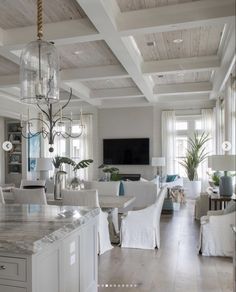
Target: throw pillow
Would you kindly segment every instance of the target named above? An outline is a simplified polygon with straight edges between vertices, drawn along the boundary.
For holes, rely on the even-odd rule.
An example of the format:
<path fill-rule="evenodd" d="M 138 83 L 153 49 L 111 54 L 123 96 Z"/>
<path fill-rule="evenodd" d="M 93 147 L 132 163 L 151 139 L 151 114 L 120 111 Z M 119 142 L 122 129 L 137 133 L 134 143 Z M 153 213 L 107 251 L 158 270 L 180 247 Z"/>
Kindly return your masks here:
<path fill-rule="evenodd" d="M 120 183 L 119 192 L 119 196 L 124 196 L 124 186 L 122 180 Z"/>
<path fill-rule="evenodd" d="M 167 175 L 166 180 L 166 182 L 172 182 L 176 180 L 178 180 L 176 179 L 180 176 L 176 175 Z"/>

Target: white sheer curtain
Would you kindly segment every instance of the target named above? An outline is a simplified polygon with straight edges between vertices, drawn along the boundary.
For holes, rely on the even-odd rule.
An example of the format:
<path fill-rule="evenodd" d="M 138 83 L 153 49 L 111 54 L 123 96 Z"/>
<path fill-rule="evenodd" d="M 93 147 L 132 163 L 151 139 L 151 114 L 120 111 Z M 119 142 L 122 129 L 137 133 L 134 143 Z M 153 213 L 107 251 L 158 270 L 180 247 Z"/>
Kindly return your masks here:
<path fill-rule="evenodd" d="M 165 173 L 168 174 L 175 174 L 175 154 L 176 144 L 175 146 L 176 126 L 176 120 L 175 111 L 163 111 L 162 114 L 162 155 L 165 157 L 166 161 Z"/>
<path fill-rule="evenodd" d="M 80 138 L 80 144 L 81 148 L 80 155 L 81 160 L 88 159 L 93 159 L 93 116 L 90 114 L 86 114 L 88 115 L 83 115 L 83 123 L 85 126 L 84 132 L 82 136 Z M 90 166 L 86 168 L 79 170 L 80 178 L 81 178 L 85 180 L 92 180 L 93 174 L 93 168 L 94 167 Z"/>
<path fill-rule="evenodd" d="M 213 109 L 202 109 L 201 113 L 202 117 L 202 130 L 209 135 L 210 140 L 206 143 L 205 147 L 206 151 L 208 154 L 209 155 L 215 154 L 215 132 L 214 117 L 214 113 Z M 200 176 L 202 181 L 202 188 L 204 191 L 208 185 L 208 179 L 209 179 L 207 175 L 208 165 L 208 160 L 206 159 L 201 165 L 201 172 Z"/>

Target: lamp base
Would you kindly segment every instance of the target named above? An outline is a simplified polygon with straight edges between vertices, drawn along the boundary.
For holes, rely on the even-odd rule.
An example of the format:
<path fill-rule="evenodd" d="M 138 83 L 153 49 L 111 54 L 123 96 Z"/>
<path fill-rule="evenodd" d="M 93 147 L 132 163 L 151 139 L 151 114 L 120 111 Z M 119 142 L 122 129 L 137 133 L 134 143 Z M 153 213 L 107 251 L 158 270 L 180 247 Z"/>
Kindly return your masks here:
<path fill-rule="evenodd" d="M 233 194 L 233 188 L 232 181 L 232 177 L 228 176 L 222 176 L 220 179 L 220 187 L 219 185 L 220 196 L 231 197 Z"/>

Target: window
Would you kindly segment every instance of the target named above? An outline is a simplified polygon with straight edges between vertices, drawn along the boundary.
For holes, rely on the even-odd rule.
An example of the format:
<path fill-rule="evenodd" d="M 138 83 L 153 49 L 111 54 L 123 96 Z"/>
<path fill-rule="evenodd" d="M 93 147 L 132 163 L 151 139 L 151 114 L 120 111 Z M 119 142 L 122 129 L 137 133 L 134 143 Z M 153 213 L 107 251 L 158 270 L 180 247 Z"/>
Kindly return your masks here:
<path fill-rule="evenodd" d="M 179 162 L 185 158 L 188 147 L 188 137 L 193 137 L 193 135 L 196 130 L 201 134 L 202 126 L 202 122 L 200 116 L 196 115 L 197 116 L 177 116 L 176 119 L 176 151 L 175 168 L 178 174 L 182 177 L 187 177 L 185 169 L 183 166 L 181 166 Z"/>

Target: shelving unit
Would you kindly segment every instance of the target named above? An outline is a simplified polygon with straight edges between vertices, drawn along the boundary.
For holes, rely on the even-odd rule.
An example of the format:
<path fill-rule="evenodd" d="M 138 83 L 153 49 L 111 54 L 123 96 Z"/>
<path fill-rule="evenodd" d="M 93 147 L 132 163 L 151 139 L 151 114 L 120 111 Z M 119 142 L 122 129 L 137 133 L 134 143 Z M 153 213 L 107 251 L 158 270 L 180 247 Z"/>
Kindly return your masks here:
<path fill-rule="evenodd" d="M 22 139 L 20 125 L 20 121 L 14 120 L 7 120 L 6 123 L 6 140 L 10 141 L 13 145 L 12 151 L 6 152 L 5 162 L 6 176 L 6 183 L 15 183 L 16 186 L 19 186 L 20 182 L 22 178 Z"/>

